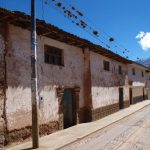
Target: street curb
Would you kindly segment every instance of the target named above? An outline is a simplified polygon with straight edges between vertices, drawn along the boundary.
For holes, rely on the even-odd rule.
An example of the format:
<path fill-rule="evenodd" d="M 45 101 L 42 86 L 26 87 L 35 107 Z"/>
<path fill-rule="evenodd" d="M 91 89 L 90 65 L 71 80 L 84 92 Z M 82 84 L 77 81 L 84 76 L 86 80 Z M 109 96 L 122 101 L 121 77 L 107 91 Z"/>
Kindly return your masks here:
<path fill-rule="evenodd" d="M 73 143 L 83 139 L 84 138 L 85 138 L 103 129 L 113 124 L 114 123 L 115 123 L 133 114 L 140 110 L 141 110 L 146 107 L 150 105 L 150 104 L 148 104 L 142 107 L 143 108 L 138 109 L 130 114 L 127 115 L 115 121 L 114 121 L 107 125 L 98 129 L 99 130 L 96 130 L 82 137 L 80 137 L 73 141 L 60 147 L 54 150 L 59 150 L 66 147 L 67 146 L 71 145 L 69 144 L 73 144 Z M 126 107 L 125 109 L 122 110 L 128 109 L 127 108 Z M 129 108 L 131 106 L 127 107 Z M 107 115 L 106 117 L 108 117 Z M 132 106 L 133 106 L 133 105 L 132 104 Z M 121 111 L 121 110 L 120 109 L 120 111 Z"/>

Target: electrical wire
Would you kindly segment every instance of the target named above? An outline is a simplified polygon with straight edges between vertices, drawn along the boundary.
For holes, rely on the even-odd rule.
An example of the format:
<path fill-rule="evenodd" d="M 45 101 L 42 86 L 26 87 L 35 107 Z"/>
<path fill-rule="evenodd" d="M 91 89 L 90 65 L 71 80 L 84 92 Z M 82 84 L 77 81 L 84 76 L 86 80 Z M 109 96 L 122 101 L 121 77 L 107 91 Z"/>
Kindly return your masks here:
<path fill-rule="evenodd" d="M 111 38 L 111 36 L 103 30 L 95 26 L 92 20 L 88 18 L 84 15 L 82 17 L 86 19 L 86 20 L 92 24 L 93 24 L 94 28 L 98 28 L 96 29 L 100 30 L 101 36 L 103 36 L 103 38 L 106 42 L 108 39 L 109 38 Z M 112 42 L 115 48 L 120 48 L 118 50 L 122 51 L 120 52 L 124 54 L 126 58 L 128 58 L 130 57 L 125 54 L 130 52 L 130 51 L 126 49 L 123 45 L 118 42 L 119 41 L 114 40 L 114 42 Z M 65 1 L 67 4 L 68 5 L 71 7 L 73 6 L 66 1 L 68 0 Z M 102 32 L 107 36 L 107 40 L 102 34 L 102 33 Z M 115 52 L 118 53 L 118 51 Z M 135 54 L 134 56 L 136 56 Z"/>
<path fill-rule="evenodd" d="M 95 27 L 96 29 L 100 30 L 101 35 L 104 41 L 105 40 L 106 43 L 108 41 L 108 39 L 112 38 L 109 34 L 105 32 L 105 31 L 97 27 L 94 25 L 93 21 L 84 15 L 82 16 L 84 19 L 87 20 L 87 22 L 90 22 L 94 26 L 94 28 L 93 27 L 91 27 L 94 30 Z M 116 45 L 114 44 L 114 47 L 118 47 L 119 48 L 120 47 L 121 49 L 123 49 L 124 54 L 125 52 L 128 52 L 123 46 L 121 46 L 121 44 L 119 45 L 119 43 L 117 44 Z M 70 6 L 70 7 L 75 7 L 68 3 L 67 0 L 66 1 L 64 1 L 66 3 L 66 5 Z M 102 35 L 102 31 L 107 37 L 106 39 L 105 36 Z M 115 42 L 116 40 L 113 42 L 114 43 L 114 42 L 117 43 L 117 42 Z M 117 46 L 118 45 L 118 46 Z M 120 49 L 119 50 L 120 50 Z"/>
<path fill-rule="evenodd" d="M 101 31 L 100 33 L 104 32 L 103 33 L 106 35 L 104 36 L 101 34 L 101 36 L 100 36 L 97 34 L 93 35 L 91 31 L 95 31 L 97 32 L 94 27 L 92 27 L 87 23 L 86 22 L 87 27 L 85 28 L 84 28 L 80 26 L 78 21 L 82 18 L 85 18 L 83 19 L 88 20 L 88 22 L 92 22 L 93 21 L 89 21 L 91 19 L 88 19 L 85 15 L 84 16 L 82 12 L 77 10 L 74 6 L 70 4 L 67 1 L 63 2 L 67 4 L 64 7 L 61 1 L 57 0 L 52 0 L 50 1 L 54 3 L 53 4 L 47 3 L 51 0 L 45 0 L 44 2 L 51 7 L 57 11 L 62 15 L 68 19 L 73 23 L 75 24 L 82 29 L 92 36 L 100 42 L 102 46 L 114 52 L 112 49 L 112 45 L 114 47 L 115 53 L 116 53 L 128 59 L 129 59 L 129 56 L 126 54 L 130 52 L 130 51 L 123 47 L 121 43 L 120 45 L 116 40 L 112 42 L 111 46 L 110 47 L 110 42 L 108 42 L 108 39 L 107 40 L 105 36 L 110 37 L 109 38 L 109 39 L 112 38 L 109 34 L 102 30 L 99 31 Z M 78 20 L 76 17 L 77 21 L 74 20 L 70 17 L 64 14 L 60 8 L 62 7 L 67 8 L 66 10 L 70 12 L 74 15 L 75 14 L 71 12 L 71 8 L 74 8 L 74 12 L 76 9 L 76 13 L 77 11 L 81 13 L 81 15 L 78 15 L 78 19 L 79 18 Z M 119 50 L 120 52 L 117 51 Z M 93 24 L 95 23 L 91 23 Z"/>

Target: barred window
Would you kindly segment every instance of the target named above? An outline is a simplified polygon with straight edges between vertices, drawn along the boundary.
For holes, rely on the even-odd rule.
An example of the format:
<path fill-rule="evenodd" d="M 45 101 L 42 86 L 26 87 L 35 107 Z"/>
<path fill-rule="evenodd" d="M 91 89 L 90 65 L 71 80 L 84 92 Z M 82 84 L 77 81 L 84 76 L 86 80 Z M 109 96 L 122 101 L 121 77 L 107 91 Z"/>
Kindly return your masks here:
<path fill-rule="evenodd" d="M 61 49 L 46 45 L 44 47 L 44 57 L 45 63 L 56 65 L 58 65 L 62 66 L 63 64 L 62 54 L 62 50 Z"/>

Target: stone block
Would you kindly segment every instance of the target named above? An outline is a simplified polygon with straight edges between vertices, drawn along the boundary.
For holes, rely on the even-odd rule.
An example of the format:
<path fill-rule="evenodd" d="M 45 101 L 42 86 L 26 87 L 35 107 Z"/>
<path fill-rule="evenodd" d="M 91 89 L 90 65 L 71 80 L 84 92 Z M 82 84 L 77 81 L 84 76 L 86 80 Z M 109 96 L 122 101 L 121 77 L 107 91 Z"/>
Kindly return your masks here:
<path fill-rule="evenodd" d="M 92 119 L 93 121 L 96 120 L 100 119 L 113 113 L 119 110 L 119 104 L 117 103 L 115 104 L 113 104 L 105 106 L 99 108 L 93 109 L 92 114 Z"/>

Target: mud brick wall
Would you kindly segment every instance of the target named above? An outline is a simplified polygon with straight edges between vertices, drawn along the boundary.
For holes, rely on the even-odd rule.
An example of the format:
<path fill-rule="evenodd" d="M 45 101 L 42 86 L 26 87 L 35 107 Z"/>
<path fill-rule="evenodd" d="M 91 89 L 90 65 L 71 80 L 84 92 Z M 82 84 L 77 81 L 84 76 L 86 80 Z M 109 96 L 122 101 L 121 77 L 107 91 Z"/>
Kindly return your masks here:
<path fill-rule="evenodd" d="M 126 108 L 130 106 L 130 101 L 128 100 L 129 101 L 124 101 L 124 108 Z"/>
<path fill-rule="evenodd" d="M 79 109 L 79 123 L 86 123 L 86 122 L 89 122 L 87 120 L 89 120 L 89 116 L 90 116 L 90 119 L 91 119 L 91 113 L 92 113 L 92 110 L 89 108 L 85 106 L 85 107 L 83 107 Z M 92 121 L 92 120 L 91 120 Z"/>
<path fill-rule="evenodd" d="M 79 123 L 83 123 L 86 122 L 85 115 L 86 117 L 86 109 L 87 108 L 83 107 L 79 109 Z"/>
<path fill-rule="evenodd" d="M 144 100 L 147 100 L 148 98 L 148 88 L 144 88 Z"/>
<path fill-rule="evenodd" d="M 149 89 L 148 87 L 147 92 L 148 99 L 150 99 L 150 87 Z"/>
<path fill-rule="evenodd" d="M 143 90 L 144 88 L 140 86 L 139 87 L 137 86 L 138 87 L 133 87 L 132 90 L 132 96 L 133 94 L 132 99 L 134 105 L 136 103 L 144 100 L 144 94 L 143 96 L 144 92 Z"/>
<path fill-rule="evenodd" d="M 145 74 L 145 68 L 143 67 L 138 66 L 140 65 L 135 64 L 131 64 L 129 65 L 128 66 L 128 75 L 129 81 L 131 81 L 133 87 L 143 87 L 141 86 L 145 87 L 146 85 L 149 86 L 150 86 L 150 83 L 148 79 L 148 75 Z M 133 67 L 135 70 L 135 75 L 133 75 L 132 71 Z M 144 74 L 144 76 L 142 76 L 142 71 Z"/>
<path fill-rule="evenodd" d="M 90 53 L 91 63 L 91 69 L 92 91 L 92 99 L 93 109 L 100 108 L 104 106 L 110 106 L 108 105 L 119 103 L 119 92 L 118 90 L 120 86 L 125 86 L 126 75 L 127 73 L 126 67 L 125 65 L 113 60 L 97 54 L 93 52 Z M 104 60 L 109 62 L 110 64 L 110 66 L 109 71 L 104 70 L 103 62 Z M 122 68 L 122 74 L 119 74 L 118 69 L 119 66 L 123 67 Z M 128 99 L 128 95 L 127 94 L 123 97 L 126 99 Z"/>
<path fill-rule="evenodd" d="M 5 91 L 5 64 L 4 57 L 5 45 L 3 33 L 2 29 L 2 25 L 0 23 L 0 149 L 4 144 L 5 139 L 4 134 L 5 129 L 4 122 L 5 122 L 4 119 L 4 107 Z"/>
<path fill-rule="evenodd" d="M 119 103 L 114 103 L 116 104 L 113 104 L 105 106 L 98 108 L 92 110 L 92 120 L 94 121 L 100 119 L 113 113 L 118 111 L 119 109 Z"/>
<path fill-rule="evenodd" d="M 31 137 L 32 129 L 32 127 L 30 126 L 26 127 L 25 127 L 21 129 L 16 129 L 9 132 L 6 136 L 6 140 L 7 144 L 14 142 L 19 142 L 23 141 L 23 140 Z M 48 122 L 50 123 L 40 125 L 39 128 L 39 132 L 40 136 L 47 135 L 57 131 L 58 129 L 59 131 L 59 122 L 55 121 L 51 122 Z"/>
<path fill-rule="evenodd" d="M 82 108 L 84 104 L 83 97 L 83 68 L 84 62 L 82 49 L 45 37 L 41 37 L 37 37 L 38 43 L 37 48 L 38 70 L 38 81 L 39 95 L 43 100 L 40 106 L 39 115 L 39 123 L 42 127 L 39 129 L 44 131 L 43 134 L 48 134 L 55 130 L 60 129 L 55 125 L 53 129 L 53 122 L 59 122 L 58 107 L 58 100 L 56 92 L 56 88 L 59 86 L 73 87 L 77 86 L 80 87 L 79 100 L 80 98 L 79 104 Z M 7 128 L 8 129 L 7 142 L 15 141 L 14 133 L 18 133 L 17 134 L 18 139 L 24 139 L 30 135 L 31 119 L 31 84 L 30 56 L 30 32 L 21 28 L 17 27 L 13 25 L 9 25 L 9 47 L 6 58 L 7 66 L 7 80 L 6 99 L 7 97 L 6 106 Z M 62 49 L 64 57 L 64 66 L 60 66 L 48 64 L 44 63 L 44 45 L 48 45 Z M 19 124 L 17 120 L 21 120 Z"/>
<path fill-rule="evenodd" d="M 94 121 L 102 118 L 118 111 L 119 111 L 119 105 L 120 104 L 117 103 L 113 104 L 99 108 L 95 109 L 92 110 L 92 120 Z M 124 108 L 126 108 L 130 106 L 130 102 L 128 101 L 124 101 Z"/>

